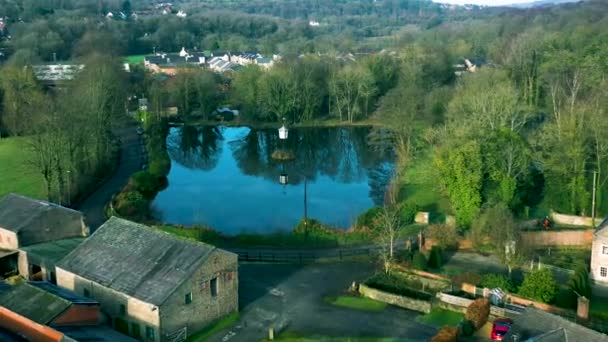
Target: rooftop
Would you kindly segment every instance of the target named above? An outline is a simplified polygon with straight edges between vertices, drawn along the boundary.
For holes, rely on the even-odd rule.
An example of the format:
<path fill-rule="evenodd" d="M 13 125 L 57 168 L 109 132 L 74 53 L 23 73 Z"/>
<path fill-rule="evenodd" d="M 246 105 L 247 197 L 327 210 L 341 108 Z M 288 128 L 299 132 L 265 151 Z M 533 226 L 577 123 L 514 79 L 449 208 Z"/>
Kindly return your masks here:
<path fill-rule="evenodd" d="M 599 235 L 603 237 L 608 237 L 608 217 L 602 221 L 598 226 L 594 234 L 597 235 Z"/>
<path fill-rule="evenodd" d="M 82 296 L 80 296 L 75 293 L 61 288 L 49 282 L 43 281 L 36 281 L 34 282 L 30 282 L 29 284 L 49 293 L 75 304 L 100 304 L 96 301 Z"/>
<path fill-rule="evenodd" d="M 28 253 L 28 262 L 40 265 L 44 263 L 46 265 L 50 264 L 55 265 L 85 240 L 82 236 L 78 238 L 70 238 L 47 242 L 36 244 L 22 248 L 20 249 Z"/>
<path fill-rule="evenodd" d="M 582 341 L 591 342 L 608 341 L 608 336 L 587 328 L 556 315 L 530 307 L 528 307 L 523 313 L 514 318 L 512 327 L 502 340 L 507 341 L 511 341 L 513 335 L 519 335 L 519 341 L 524 341 L 533 338 L 533 341 L 554 342 Z"/>
<path fill-rule="evenodd" d="M 87 239 L 59 263 L 58 267 L 104 286 L 154 305 L 161 305 L 179 285 L 190 278 L 216 247 L 202 243 L 183 239 L 143 225 L 115 217 L 112 217 Z"/>
<path fill-rule="evenodd" d="M 58 238 L 69 236 L 85 236 L 85 232 L 83 226 L 83 216 L 80 212 L 49 202 L 29 198 L 14 194 L 10 194 L 0 199 L 0 228 L 8 230 L 19 234 L 19 241 L 21 246 L 31 245 L 30 244 L 54 240 Z"/>
<path fill-rule="evenodd" d="M 0 305 L 37 323 L 44 324 L 48 324 L 55 318 L 67 309 L 72 304 L 69 300 L 62 298 L 30 284 L 26 283 L 22 283 L 12 287 L 12 288 L 0 296 Z"/>

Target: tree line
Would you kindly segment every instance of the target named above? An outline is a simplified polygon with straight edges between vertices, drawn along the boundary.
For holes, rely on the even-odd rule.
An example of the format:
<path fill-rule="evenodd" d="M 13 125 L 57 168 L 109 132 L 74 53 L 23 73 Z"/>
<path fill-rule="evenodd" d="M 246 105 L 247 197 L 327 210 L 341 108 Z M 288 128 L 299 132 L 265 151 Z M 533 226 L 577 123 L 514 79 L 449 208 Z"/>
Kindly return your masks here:
<path fill-rule="evenodd" d="M 26 137 L 29 149 L 33 152 L 30 162 L 32 167 L 39 172 L 44 180 L 47 198 L 58 203 L 70 203 L 73 198 L 92 184 L 103 178 L 112 167 L 116 149 L 115 138 L 113 128 L 125 110 L 125 95 L 128 85 L 128 80 L 117 57 L 94 51 L 82 59 L 86 66 L 70 83 L 55 89 L 46 89 L 37 81 L 31 66 L 14 59 L 3 66 L 0 81 L 0 86 L 2 97 L 2 111 L 0 111 L 0 131 L 5 135 Z"/>

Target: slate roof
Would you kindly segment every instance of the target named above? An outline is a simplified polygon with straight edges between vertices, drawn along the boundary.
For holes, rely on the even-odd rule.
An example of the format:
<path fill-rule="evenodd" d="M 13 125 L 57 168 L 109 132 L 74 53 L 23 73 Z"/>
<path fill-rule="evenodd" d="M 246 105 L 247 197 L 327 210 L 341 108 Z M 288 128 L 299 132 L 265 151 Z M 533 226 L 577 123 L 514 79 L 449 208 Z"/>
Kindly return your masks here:
<path fill-rule="evenodd" d="M 190 278 L 215 248 L 207 244 L 186 240 L 143 225 L 115 217 L 112 217 L 106 222 L 86 240 L 59 263 L 58 267 L 104 286 L 154 305 L 161 305 L 179 285 Z"/>
<path fill-rule="evenodd" d="M 27 253 L 28 258 L 28 262 L 33 264 L 51 266 L 55 265 L 85 240 L 84 236 L 76 238 L 70 238 L 47 242 L 36 244 L 22 248 L 20 249 Z"/>
<path fill-rule="evenodd" d="M 604 237 L 608 237 L 608 217 L 605 219 L 604 219 L 596 229 L 594 233 L 594 235 L 599 235 Z"/>
<path fill-rule="evenodd" d="M 78 325 L 66 326 L 62 325 L 54 327 L 57 331 L 61 332 L 73 339 L 77 341 L 114 342 L 137 342 L 138 340 L 122 334 L 107 326 L 99 325 Z"/>
<path fill-rule="evenodd" d="M 578 341 L 593 342 L 608 341 L 608 336 L 587 328 L 556 315 L 530 307 L 514 318 L 512 327 L 502 340 L 507 341 L 512 341 L 514 335 L 519 335 L 519 341 L 525 341 L 529 339 L 533 341 L 552 342 L 567 342 Z"/>
<path fill-rule="evenodd" d="M 12 288 L 0 296 L 0 305 L 33 321 L 45 325 L 50 323 L 63 312 L 70 307 L 71 303 L 70 301 L 43 290 L 27 283 L 22 283 L 12 287 Z"/>
<path fill-rule="evenodd" d="M 20 246 L 24 246 L 36 243 L 45 242 L 67 237 L 83 236 L 87 234 L 87 230 L 83 228 L 83 215 L 79 212 L 53 203 L 29 198 L 14 194 L 10 194 L 0 199 L 0 228 L 18 233 Z"/>

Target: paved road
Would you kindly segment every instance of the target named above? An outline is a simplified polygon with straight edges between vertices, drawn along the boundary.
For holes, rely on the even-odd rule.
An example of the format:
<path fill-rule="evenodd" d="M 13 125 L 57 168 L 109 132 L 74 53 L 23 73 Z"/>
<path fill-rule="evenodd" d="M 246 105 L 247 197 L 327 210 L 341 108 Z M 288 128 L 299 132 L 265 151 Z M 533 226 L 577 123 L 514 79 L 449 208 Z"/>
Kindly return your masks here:
<path fill-rule="evenodd" d="M 102 224 L 105 222 L 104 207 L 111 199 L 113 195 L 119 191 L 125 185 L 132 174 L 141 168 L 143 157 L 142 149 L 143 143 L 141 138 L 136 132 L 137 123 L 129 119 L 125 119 L 125 123 L 115 130 L 115 134 L 121 141 L 119 153 L 120 153 L 119 164 L 116 169 L 114 174 L 107 180 L 92 194 L 82 202 L 79 205 L 76 209 L 80 210 L 85 216 L 92 233 Z"/>
<path fill-rule="evenodd" d="M 342 293 L 354 281 L 360 281 L 370 276 L 374 271 L 374 265 L 366 263 L 343 262 L 334 264 L 315 264 L 303 266 L 280 264 L 241 264 L 239 272 L 239 296 L 241 311 L 240 321 L 233 327 L 223 331 L 209 339 L 214 342 L 241 341 L 258 341 L 267 336 L 268 326 L 273 326 L 278 332 L 285 329 L 304 334 L 341 337 L 348 336 L 370 336 L 380 337 L 393 336 L 415 341 L 425 341 L 436 332 L 435 328 L 420 324 L 414 321 L 418 313 L 389 306 L 382 312 L 367 312 L 338 308 L 324 302 L 323 298 L 328 295 L 336 295 Z"/>

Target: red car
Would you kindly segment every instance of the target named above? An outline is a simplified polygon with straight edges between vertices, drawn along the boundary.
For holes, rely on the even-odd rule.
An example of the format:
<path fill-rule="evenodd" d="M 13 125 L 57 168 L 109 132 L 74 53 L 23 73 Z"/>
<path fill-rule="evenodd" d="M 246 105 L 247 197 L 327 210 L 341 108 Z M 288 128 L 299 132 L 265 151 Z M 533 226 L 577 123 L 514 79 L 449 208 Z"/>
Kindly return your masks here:
<path fill-rule="evenodd" d="M 492 326 L 491 335 L 490 334 L 491 339 L 497 341 L 501 341 L 503 338 L 507 333 L 511 327 L 513 323 L 511 319 L 505 318 L 499 318 L 495 319 Z"/>

